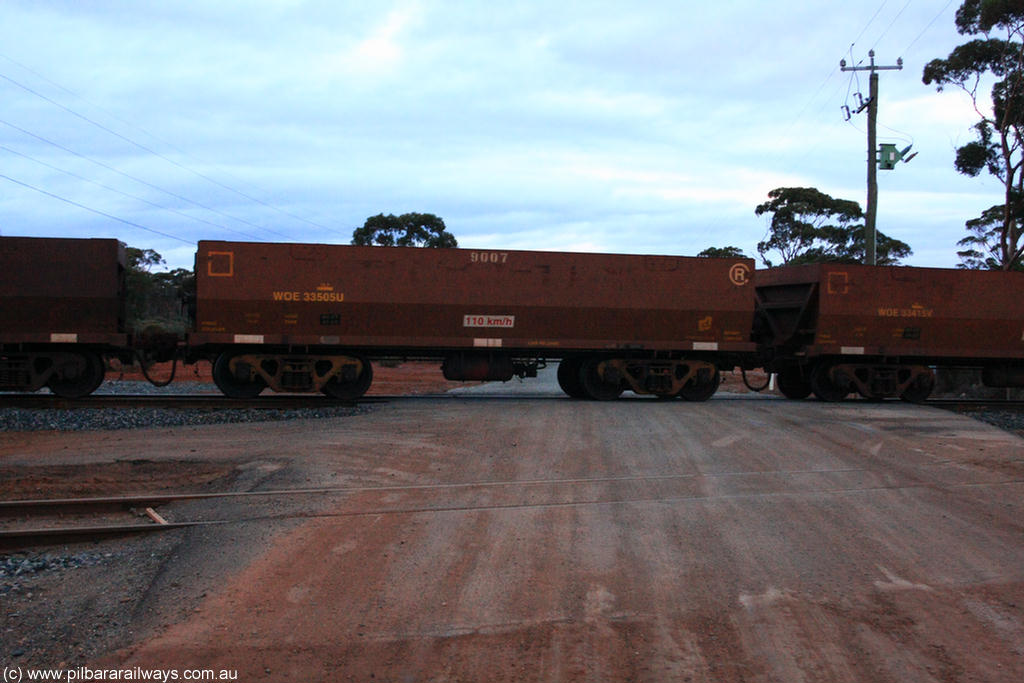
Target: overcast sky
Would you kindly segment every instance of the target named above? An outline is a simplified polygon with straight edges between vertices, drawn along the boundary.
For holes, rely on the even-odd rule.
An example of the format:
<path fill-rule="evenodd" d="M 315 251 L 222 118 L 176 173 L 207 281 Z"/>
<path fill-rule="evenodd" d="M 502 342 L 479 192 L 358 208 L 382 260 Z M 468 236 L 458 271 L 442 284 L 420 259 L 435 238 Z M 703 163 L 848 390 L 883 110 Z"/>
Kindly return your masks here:
<path fill-rule="evenodd" d="M 4 0 L 0 6 L 0 229 L 3 235 L 109 237 L 161 252 L 172 265 L 190 266 L 196 240 L 211 239 L 348 243 L 353 230 L 375 213 L 429 212 L 440 215 L 463 247 L 694 254 L 708 246 L 735 245 L 752 256 L 768 225 L 753 210 L 775 186 L 807 186 L 866 204 L 866 112 L 846 122 L 840 108 L 868 92 L 868 75 L 840 72 L 839 60 L 866 64 L 871 47 L 880 66 L 904 61 L 904 70 L 881 72 L 879 141 L 915 146 L 917 158 L 879 175 L 878 229 L 911 244 L 910 265 L 954 267 L 964 222 L 1002 199 L 998 180 L 960 176 L 953 168 L 954 148 L 970 140 L 976 113 L 960 91 L 937 92 L 920 81 L 924 65 L 965 40 L 953 27 L 958 0 L 644 2 L 541 2 L 205 0 L 150 1 Z"/>

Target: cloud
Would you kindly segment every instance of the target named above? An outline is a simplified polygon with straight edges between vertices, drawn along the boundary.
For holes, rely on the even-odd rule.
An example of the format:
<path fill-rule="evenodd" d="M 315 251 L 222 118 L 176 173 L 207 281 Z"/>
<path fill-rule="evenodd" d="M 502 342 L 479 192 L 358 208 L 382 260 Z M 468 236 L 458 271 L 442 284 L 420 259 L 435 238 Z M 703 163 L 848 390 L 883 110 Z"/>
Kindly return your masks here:
<path fill-rule="evenodd" d="M 368 34 L 343 49 L 326 54 L 320 61 L 318 72 L 330 81 L 335 81 L 339 78 L 362 80 L 369 80 L 395 75 L 405 63 L 407 51 L 405 47 L 408 32 L 417 22 L 421 12 L 417 4 L 405 4 L 391 10 L 369 30 Z"/>
<path fill-rule="evenodd" d="M 224 227 L 220 229 L 114 195 L 1 153 L 7 172 L 37 186 L 186 239 L 239 237 L 234 230 L 274 239 L 345 241 L 367 216 L 381 212 L 430 211 L 443 216 L 463 243 L 483 247 L 569 248 L 681 253 L 732 243 L 750 250 L 765 228 L 752 211 L 774 187 L 800 185 L 864 202 L 864 118 L 845 124 L 838 110 L 852 81 L 838 71 L 838 58 L 866 24 L 865 45 L 887 27 L 895 46 L 879 45 L 880 56 L 897 55 L 935 16 L 935 7 L 883 11 L 872 28 L 873 7 L 838 5 L 823 14 L 819 3 L 644 3 L 626 8 L 612 2 L 514 3 L 457 3 L 429 0 L 341 3 L 328 0 L 137 3 L 32 2 L 11 0 L 0 29 L 4 52 L 36 73 L 0 61 L 0 70 L 187 167 L 262 201 L 251 201 L 125 142 L 24 91 L 5 87 L 5 120 L 227 215 L 213 214 L 0 126 L 0 143 Z M 975 119 L 959 92 L 935 93 L 919 83 L 919 68 L 908 63 L 906 74 L 886 73 L 880 124 L 909 133 L 921 155 L 882 180 L 880 215 L 954 242 L 977 206 L 952 166 L 951 150 Z M 3 196 L 7 232 L 115 233 L 138 245 L 173 251 L 178 246 L 9 185 Z M 945 18 L 916 42 L 917 53 L 941 56 L 959 39 Z M 923 187 L 941 212 L 924 208 L 930 197 L 897 196 Z"/>

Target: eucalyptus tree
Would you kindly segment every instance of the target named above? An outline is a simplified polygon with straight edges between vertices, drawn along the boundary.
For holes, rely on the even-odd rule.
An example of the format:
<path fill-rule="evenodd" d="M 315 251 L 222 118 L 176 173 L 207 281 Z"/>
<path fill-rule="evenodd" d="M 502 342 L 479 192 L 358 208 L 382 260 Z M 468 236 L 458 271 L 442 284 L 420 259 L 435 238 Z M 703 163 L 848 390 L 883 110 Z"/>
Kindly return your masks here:
<path fill-rule="evenodd" d="M 959 253 L 964 267 L 988 267 L 1007 270 L 1019 268 L 1024 250 L 1022 227 L 1024 216 L 1024 3 L 1019 0 L 966 0 L 957 11 L 955 21 L 959 34 L 975 37 L 954 49 L 946 58 L 933 60 L 924 67 L 923 82 L 927 85 L 934 84 L 940 92 L 945 86 L 955 86 L 969 95 L 979 119 L 973 127 L 977 138 L 956 150 L 955 169 L 973 178 L 985 171 L 999 179 L 1004 187 L 1003 201 L 967 223 L 969 235 L 959 244 L 966 248 Z"/>
<path fill-rule="evenodd" d="M 827 261 L 853 263 L 863 262 L 865 252 L 864 213 L 856 201 L 834 198 L 814 188 L 785 187 L 771 190 L 768 194 L 769 200 L 755 207 L 755 215 L 771 214 L 767 238 L 757 244 L 758 253 L 766 266 L 803 264 Z M 876 237 L 877 251 L 876 261 L 878 265 L 895 265 L 912 252 L 908 244 L 878 232 Z M 781 259 L 781 264 L 774 263 L 769 257 L 777 253 Z"/>
<path fill-rule="evenodd" d="M 440 248 L 457 247 L 457 240 L 446 228 L 444 221 L 436 215 L 427 213 L 407 213 L 400 216 L 380 214 L 367 218 L 363 226 L 353 232 L 352 245 L 358 245 L 431 247 Z"/>

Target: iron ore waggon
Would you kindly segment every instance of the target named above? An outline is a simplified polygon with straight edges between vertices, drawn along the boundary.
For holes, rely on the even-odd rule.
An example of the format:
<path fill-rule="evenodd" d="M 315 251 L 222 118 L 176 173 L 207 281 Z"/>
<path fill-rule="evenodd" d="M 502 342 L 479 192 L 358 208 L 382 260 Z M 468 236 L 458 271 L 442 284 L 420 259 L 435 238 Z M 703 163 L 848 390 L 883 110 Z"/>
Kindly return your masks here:
<path fill-rule="evenodd" d="M 72 398 L 87 395 L 98 387 L 104 376 L 103 356 L 125 354 L 128 342 L 124 329 L 125 301 L 125 256 L 123 247 L 115 239 L 73 239 L 2 237 L 0 241 L 0 389 L 34 391 L 46 386 L 57 395 Z"/>
<path fill-rule="evenodd" d="M 570 396 L 613 399 L 624 391 L 704 401 L 718 388 L 720 369 L 752 362 L 752 260 L 495 250 L 398 248 L 202 241 L 197 252 L 195 331 L 189 336 L 187 360 L 211 359 L 214 380 L 225 394 L 238 397 L 255 396 L 267 386 L 276 391 L 320 391 L 332 397 L 351 399 L 363 395 L 373 378 L 370 360 L 390 357 L 440 359 L 447 379 L 506 381 L 514 376 L 532 376 L 548 359 L 559 359 L 559 383 Z"/>
<path fill-rule="evenodd" d="M 838 401 L 855 392 L 867 398 L 900 397 L 914 402 L 926 399 L 936 382 L 932 366 L 981 368 L 983 382 L 989 386 L 1024 386 L 1024 273 L 906 267 L 885 267 L 827 263 L 757 271 L 755 278 L 757 306 L 754 335 L 765 368 L 777 374 L 779 391 L 791 398 L 804 398 L 813 392 L 821 400 Z"/>
<path fill-rule="evenodd" d="M 437 359 L 449 380 L 499 381 L 533 375 L 549 361 L 558 361 L 558 383 L 569 396 L 608 400 L 626 392 L 705 400 L 717 390 L 722 369 L 763 367 L 777 375 L 779 390 L 788 397 L 840 400 L 854 392 L 871 399 L 894 397 L 920 402 L 933 391 L 935 367 L 976 367 L 989 386 L 1024 386 L 1024 273 L 824 264 L 756 271 L 751 260 L 502 250 L 396 248 L 201 241 L 196 257 L 196 291 L 189 306 L 194 326 L 184 338 L 155 334 L 131 336 L 125 329 L 125 254 L 117 240 L 0 237 L 0 390 L 35 391 L 45 386 L 62 397 L 85 396 L 102 383 L 105 358 L 212 362 L 214 382 L 230 397 L 254 397 L 263 391 L 318 392 L 341 399 L 359 398 L 372 383 L 372 360 Z"/>

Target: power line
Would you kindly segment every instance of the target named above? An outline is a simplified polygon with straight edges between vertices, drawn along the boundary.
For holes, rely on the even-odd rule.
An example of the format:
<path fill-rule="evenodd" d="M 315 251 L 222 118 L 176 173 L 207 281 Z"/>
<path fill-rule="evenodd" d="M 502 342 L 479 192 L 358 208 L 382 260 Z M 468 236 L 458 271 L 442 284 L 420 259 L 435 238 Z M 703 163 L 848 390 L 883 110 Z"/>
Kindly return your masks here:
<path fill-rule="evenodd" d="M 856 37 L 851 45 L 851 47 L 857 43 L 874 21 L 885 6 L 887 4 L 887 0 L 883 0 L 881 4 Z"/>
<path fill-rule="evenodd" d="M 15 179 L 0 173 L 0 177 L 15 184 L 35 191 L 39 193 L 115 221 L 149 232 L 169 238 L 189 245 L 194 246 L 195 242 L 189 241 L 174 235 L 139 224 L 116 216 L 55 194 L 21 181 Z"/>
<path fill-rule="evenodd" d="M 282 237 L 288 240 L 295 241 L 286 235 L 268 229 L 241 218 L 233 216 L 195 201 L 176 193 L 158 186 L 99 161 L 89 157 L 58 143 L 31 132 L 7 121 L 0 119 L 0 124 L 5 125 L 33 138 L 62 150 L 76 157 L 90 162 L 110 171 L 187 203 L 218 215 Z"/>
<path fill-rule="evenodd" d="M 902 54 L 906 55 L 909 51 L 918 41 L 945 12 L 953 2 L 953 0 L 949 0 L 946 4 L 924 28 L 904 50 Z"/>
<path fill-rule="evenodd" d="M 0 78 L 28 92 L 58 108 L 141 150 L 158 158 L 176 167 L 186 171 L 214 185 L 271 210 L 324 230 L 332 231 L 332 229 L 270 204 L 215 179 L 189 166 L 182 164 L 139 142 L 122 134 L 67 106 L 0 72 Z M 73 91 L 55 84 L 61 89 L 78 97 Z M 169 144 L 147 132 L 143 132 L 164 144 Z M 288 237 L 264 228 L 265 230 L 289 239 Z M 14 60 L 4 57 L 10 61 L 17 64 Z M 48 82 L 53 82 L 43 78 Z"/>
<path fill-rule="evenodd" d="M 838 68 L 833 68 L 820 84 L 814 93 L 807 101 L 791 122 L 789 127 L 786 132 L 787 135 L 797 124 L 811 105 L 828 83 L 835 75 L 838 71 Z"/>
<path fill-rule="evenodd" d="M 907 0 L 907 1 L 883 32 L 878 37 L 870 49 L 873 50 L 888 32 L 911 3 L 914 0 Z"/>
<path fill-rule="evenodd" d="M 140 202 L 161 210 L 170 212 L 201 223 L 259 241 L 263 240 L 254 235 L 229 228 L 221 224 L 215 223 L 196 216 L 192 216 L 176 209 L 163 206 L 143 198 L 117 189 L 38 159 L 0 144 L 0 149 L 81 181 L 94 185 L 103 189 Z"/>

